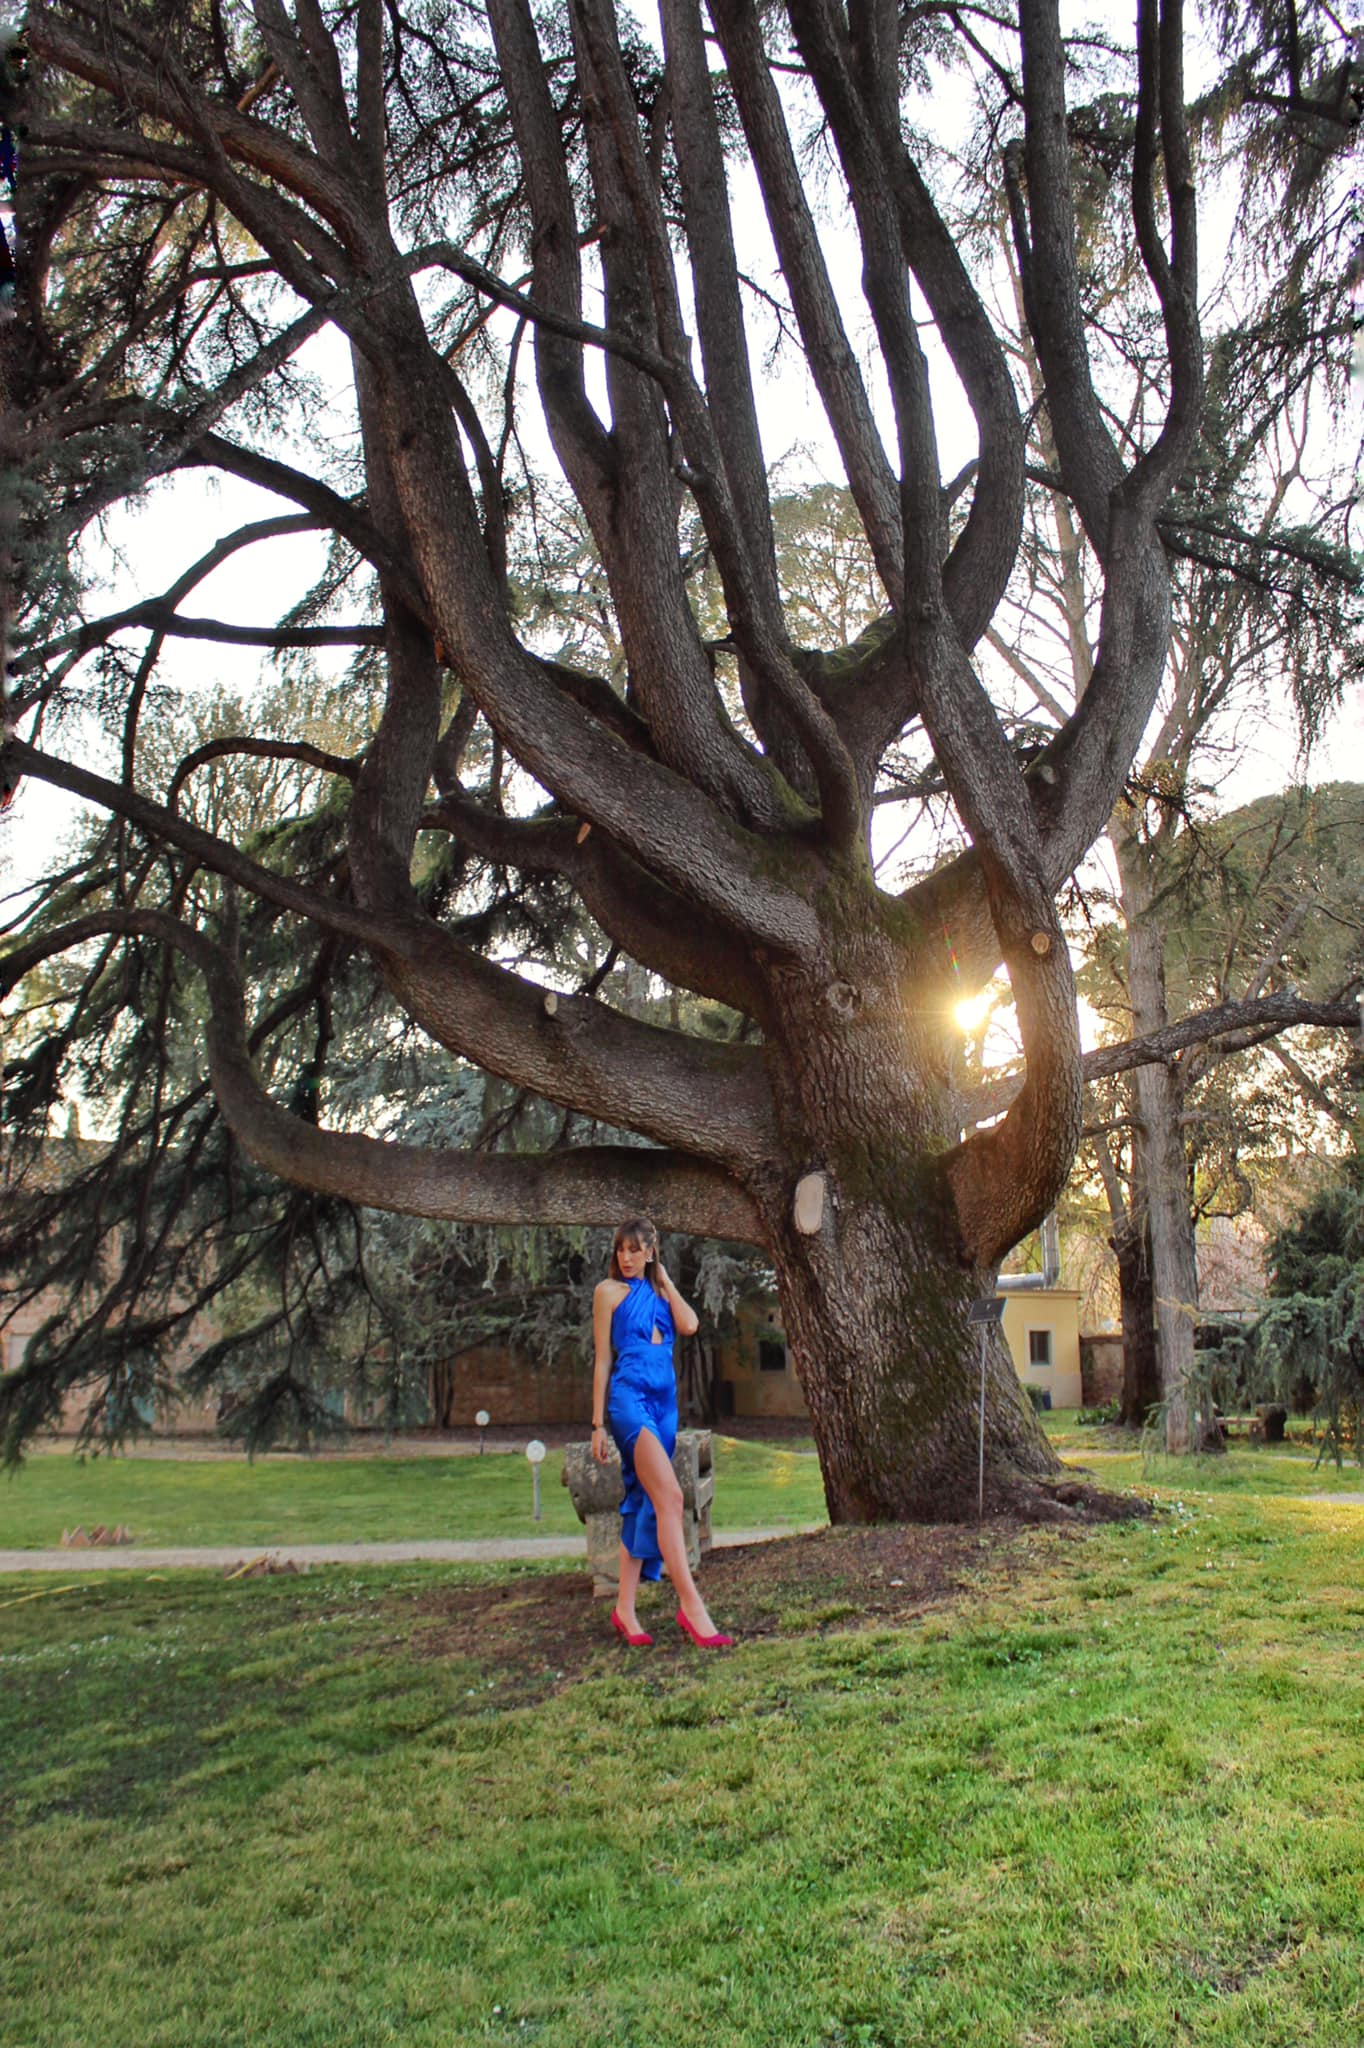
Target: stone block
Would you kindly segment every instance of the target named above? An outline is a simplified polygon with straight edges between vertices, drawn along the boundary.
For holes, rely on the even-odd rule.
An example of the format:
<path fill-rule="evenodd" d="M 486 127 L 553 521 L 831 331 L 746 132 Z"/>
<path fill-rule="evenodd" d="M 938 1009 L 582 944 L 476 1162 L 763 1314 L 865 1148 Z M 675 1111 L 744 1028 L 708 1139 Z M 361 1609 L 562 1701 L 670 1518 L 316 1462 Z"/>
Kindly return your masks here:
<path fill-rule="evenodd" d="M 620 1528 L 619 1511 L 622 1495 L 620 1457 L 613 1444 L 605 1464 L 592 1459 L 590 1443 L 572 1443 L 565 1448 L 562 1477 L 587 1535 L 589 1564 L 595 1597 L 614 1596 L 618 1585 Z M 714 1487 L 712 1439 L 710 1430 L 680 1430 L 672 1462 L 683 1496 L 683 1524 L 689 1562 L 694 1573 L 712 1546 L 712 1510 Z"/>

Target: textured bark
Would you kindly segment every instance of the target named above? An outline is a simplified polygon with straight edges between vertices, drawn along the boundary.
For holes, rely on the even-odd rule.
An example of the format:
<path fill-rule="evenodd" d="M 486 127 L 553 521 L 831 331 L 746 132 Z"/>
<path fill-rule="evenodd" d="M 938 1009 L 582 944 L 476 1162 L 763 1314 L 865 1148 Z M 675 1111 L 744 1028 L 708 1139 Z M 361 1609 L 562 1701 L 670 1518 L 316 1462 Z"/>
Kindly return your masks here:
<path fill-rule="evenodd" d="M 830 1183 L 836 1223 L 814 1241 L 774 1228 L 769 1244 L 777 1274 L 788 1345 L 810 1409 L 831 1521 L 962 1519 L 977 1512 L 979 1331 L 966 1322 L 970 1302 L 992 1291 L 994 1274 L 963 1268 L 950 1209 L 937 1176 L 928 1172 L 918 1213 L 906 1212 L 906 1175 L 892 1169 L 881 1191 L 850 1196 L 841 1180 Z M 985 1512 L 1025 1506 L 1061 1469 L 1023 1392 L 1008 1349 L 992 1328 L 986 1339 Z M 871 1188 L 880 1177 L 868 1161 Z"/>
<path fill-rule="evenodd" d="M 1137 1154 L 1144 1191 L 1151 1260 L 1161 1393 L 1166 1406 L 1166 1442 L 1170 1452 L 1186 1452 L 1194 1441 L 1195 1425 L 1190 1403 L 1194 1368 L 1194 1341 L 1198 1304 L 1198 1277 L 1187 1158 L 1180 1119 L 1181 1094 L 1178 1077 L 1161 1067 L 1139 1069 L 1134 1082 L 1139 1131 Z"/>
<path fill-rule="evenodd" d="M 1155 1296 L 1149 1240 L 1143 1228 L 1128 1218 L 1115 1228 L 1112 1244 L 1118 1268 L 1123 1346 L 1123 1376 L 1119 1419 L 1128 1427 L 1141 1427 L 1162 1396 L 1156 1341 Z"/>
<path fill-rule="evenodd" d="M 1171 1060 L 1137 1067 L 1132 1082 L 1135 1117 L 1133 1176 L 1139 1190 L 1132 1207 L 1142 1217 L 1151 1266 L 1151 1290 L 1161 1396 L 1166 1408 L 1166 1443 L 1172 1454 L 1189 1450 L 1196 1428 L 1190 1405 L 1194 1366 L 1194 1336 L 1198 1302 L 1198 1279 L 1188 1162 L 1183 1136 L 1183 1084 L 1178 1065 Z M 1115 833 L 1127 937 L 1128 992 L 1135 1035 L 1159 1032 L 1169 1025 L 1164 972 L 1165 933 L 1156 906 L 1149 859 L 1134 833 Z"/>
<path fill-rule="evenodd" d="M 832 1520 L 956 1517 L 975 1511 L 977 1461 L 977 1332 L 966 1324 L 970 1302 L 993 1288 L 994 1273 L 974 1253 L 952 1185 L 958 1110 L 952 1082 L 951 1016 L 906 1000 L 894 947 L 873 928 L 846 947 L 839 976 L 821 983 L 793 971 L 781 977 L 768 1027 L 768 1062 L 785 1159 L 784 1170 L 758 1172 L 750 1182 L 775 1268 L 788 1342 L 812 1417 Z M 995 1339 L 987 1358 L 987 1507 L 1018 1501 L 1059 1468 L 1023 1395 L 1007 1349 Z M 823 1199 L 816 1230 L 800 1229 L 794 1205 L 796 1181 L 817 1175 Z M 1053 1154 L 1050 1176 L 1036 1190 L 1042 1210 L 1053 1201 L 1067 1171 Z"/>
<path fill-rule="evenodd" d="M 1106 1132 L 1100 1130 L 1093 1137 L 1094 1154 L 1109 1206 L 1113 1229 L 1110 1241 L 1119 1274 L 1123 1365 L 1121 1420 L 1129 1426 L 1141 1426 L 1162 1396 L 1156 1342 L 1155 1295 L 1150 1244 L 1144 1202 L 1144 1185 L 1133 1168 L 1130 1189 L 1125 1187 Z"/>

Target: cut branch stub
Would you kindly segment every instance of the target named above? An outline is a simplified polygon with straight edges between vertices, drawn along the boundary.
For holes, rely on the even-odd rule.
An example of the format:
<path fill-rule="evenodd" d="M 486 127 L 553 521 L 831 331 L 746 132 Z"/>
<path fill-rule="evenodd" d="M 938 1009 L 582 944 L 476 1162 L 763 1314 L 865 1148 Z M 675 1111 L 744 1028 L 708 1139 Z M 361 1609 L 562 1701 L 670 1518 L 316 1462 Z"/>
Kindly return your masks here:
<path fill-rule="evenodd" d="M 823 1222 L 827 1184 L 825 1174 L 817 1171 L 804 1175 L 796 1185 L 793 1204 L 793 1217 L 796 1229 L 801 1235 L 812 1236 L 818 1235 Z"/>

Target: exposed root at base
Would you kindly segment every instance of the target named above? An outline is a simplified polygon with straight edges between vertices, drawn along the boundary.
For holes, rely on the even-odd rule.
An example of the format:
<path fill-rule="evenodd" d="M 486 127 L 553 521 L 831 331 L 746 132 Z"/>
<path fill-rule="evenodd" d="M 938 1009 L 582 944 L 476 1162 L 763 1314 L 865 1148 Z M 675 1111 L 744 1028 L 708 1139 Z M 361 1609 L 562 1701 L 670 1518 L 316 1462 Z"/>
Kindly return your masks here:
<path fill-rule="evenodd" d="M 1061 1524 L 1075 1526 L 1095 1525 L 1147 1517 L 1152 1511 L 1149 1503 L 1135 1494 L 1110 1492 L 1061 1468 L 1054 1477 L 1020 1472 L 987 1474 L 984 1498 L 984 1520 L 988 1523 L 1010 1519 L 1025 1525 Z M 976 1490 L 956 1488 L 950 1493 L 936 1494 L 898 1504 L 895 1512 L 883 1515 L 836 1517 L 835 1526 L 878 1526 L 902 1523 L 917 1526 L 958 1526 L 979 1522 Z"/>
<path fill-rule="evenodd" d="M 1029 1524 L 1055 1523 L 1097 1524 L 1148 1517 L 1153 1512 L 1150 1503 L 1135 1494 L 1113 1492 L 1068 1475 L 1057 1480 L 1043 1481 L 1029 1478 L 986 1494 L 987 1513 L 1008 1513 Z"/>

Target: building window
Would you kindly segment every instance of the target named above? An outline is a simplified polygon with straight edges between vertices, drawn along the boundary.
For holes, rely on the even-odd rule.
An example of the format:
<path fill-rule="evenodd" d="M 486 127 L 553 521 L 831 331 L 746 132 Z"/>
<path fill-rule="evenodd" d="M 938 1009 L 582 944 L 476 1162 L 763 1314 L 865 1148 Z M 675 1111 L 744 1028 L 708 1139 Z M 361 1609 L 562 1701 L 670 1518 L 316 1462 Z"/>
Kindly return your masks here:
<path fill-rule="evenodd" d="M 22 1365 L 25 1355 L 28 1342 L 28 1333 L 20 1335 L 16 1334 L 6 1334 L 3 1343 L 3 1349 L 0 1353 L 0 1369 L 11 1371 L 16 1370 Z"/>
<path fill-rule="evenodd" d="M 1052 1329 L 1032 1329 L 1028 1331 L 1029 1349 L 1029 1364 L 1034 1367 L 1050 1368 L 1053 1364 Z"/>
<path fill-rule="evenodd" d="M 783 1373 L 787 1368 L 787 1354 L 785 1342 L 779 1339 L 760 1339 L 759 1344 L 759 1368 L 761 1372 Z"/>

